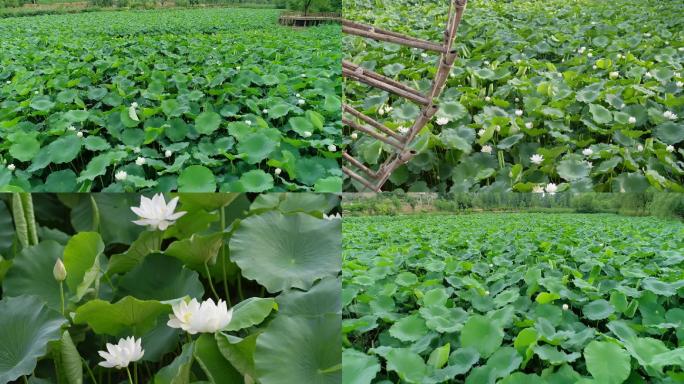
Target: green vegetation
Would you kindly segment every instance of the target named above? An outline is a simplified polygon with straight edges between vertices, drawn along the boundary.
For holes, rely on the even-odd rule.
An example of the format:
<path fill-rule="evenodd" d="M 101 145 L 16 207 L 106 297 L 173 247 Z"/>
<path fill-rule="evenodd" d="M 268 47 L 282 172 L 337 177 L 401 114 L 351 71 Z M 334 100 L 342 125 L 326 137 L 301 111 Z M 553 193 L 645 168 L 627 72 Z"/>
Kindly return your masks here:
<path fill-rule="evenodd" d="M 684 223 L 647 217 L 628 217 L 605 214 L 488 213 L 464 215 L 416 215 L 393 217 L 353 217 L 344 219 L 343 284 L 344 384 L 395 383 L 433 384 L 446 383 L 484 384 L 631 383 L 671 384 L 681 382 L 684 375 L 684 278 L 681 267 L 684 262 Z"/>
<path fill-rule="evenodd" d="M 0 38 L 3 52 L 0 65 L 0 190 L 49 191 L 131 191 L 140 190 L 223 191 L 310 190 L 335 192 L 341 190 L 341 171 L 339 166 L 341 77 L 340 72 L 339 25 L 295 30 L 277 25 L 278 10 L 211 9 L 104 12 L 0 20 Z"/>
<path fill-rule="evenodd" d="M 190 194 L 179 194 L 174 202 L 161 201 L 161 194 L 146 202 L 134 194 L 0 194 L 0 384 L 15 383 L 51 384 L 135 384 L 228 383 L 293 384 L 292 377 L 301 383 L 337 384 L 341 383 L 341 280 L 341 221 L 324 219 L 324 215 L 338 208 L 339 198 L 323 194 Z M 117 368 L 99 366 L 110 343 L 134 336 L 145 353 Z"/>
<path fill-rule="evenodd" d="M 459 55 L 440 101 L 441 109 L 433 123 L 420 133 L 414 147 L 420 154 L 394 174 L 385 188 L 417 192 L 528 191 L 554 183 L 560 191 L 641 192 L 650 187 L 661 190 L 684 191 L 684 17 L 684 1 L 634 0 L 600 1 L 538 0 L 493 1 L 470 0 L 454 47 Z M 398 0 L 394 1 L 349 0 L 345 6 L 345 17 L 435 41 L 443 39 L 447 1 Z M 421 90 L 428 90 L 437 64 L 435 55 L 390 44 L 379 44 L 359 38 L 345 37 L 345 55 L 352 61 Z M 351 82 L 344 90 L 354 106 L 398 131 L 416 118 L 418 107 L 386 93 Z M 352 154 L 372 165 L 380 164 L 393 149 L 363 135 L 353 145 Z"/>
<path fill-rule="evenodd" d="M 353 215 L 390 215 L 426 212 L 465 213 L 486 211 L 565 212 L 594 213 L 615 213 L 634 216 L 654 216 L 684 220 L 684 194 L 676 193 L 591 193 L 547 195 L 535 194 L 507 193 L 454 194 L 446 196 L 427 193 L 386 193 L 374 195 L 362 195 L 346 194 L 344 207 L 345 213 Z"/>

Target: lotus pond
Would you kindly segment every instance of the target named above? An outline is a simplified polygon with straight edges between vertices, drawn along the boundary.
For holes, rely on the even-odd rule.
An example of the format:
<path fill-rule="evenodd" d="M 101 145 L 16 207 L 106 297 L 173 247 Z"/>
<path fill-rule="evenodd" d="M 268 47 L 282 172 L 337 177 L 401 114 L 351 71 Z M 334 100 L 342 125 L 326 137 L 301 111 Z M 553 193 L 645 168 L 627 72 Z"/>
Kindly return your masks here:
<path fill-rule="evenodd" d="M 339 198 L 331 195 L 298 193 L 249 196 L 242 194 L 181 194 L 176 197 L 157 195 L 150 199 L 131 194 L 0 194 L 0 384 L 22 382 L 37 384 L 188 383 L 292 384 L 299 383 L 339 384 L 341 380 L 341 256 L 341 221 L 329 212 L 338 208 Z"/>
<path fill-rule="evenodd" d="M 565 383 L 681 383 L 684 373 L 684 223 L 650 218 L 625 217 L 605 214 L 535 214 L 486 213 L 457 216 L 427 215 L 388 217 L 345 217 L 343 228 L 343 355 L 345 384 L 392 383 L 552 384 Z"/>
<path fill-rule="evenodd" d="M 559 190 L 637 192 L 650 188 L 684 191 L 684 17 L 683 1 L 634 0 L 600 1 L 530 0 L 499 1 L 470 0 L 467 7 L 455 46 L 459 55 L 440 101 L 441 109 L 433 123 L 424 129 L 413 146 L 420 154 L 394 174 L 385 189 L 448 191 L 509 190 L 525 192 L 553 183 Z M 383 2 L 351 0 L 344 6 L 347 18 L 434 41 L 443 39 L 447 1 L 400 0 Z M 344 51 L 349 60 L 421 90 L 429 90 L 437 63 L 437 56 L 387 43 L 381 43 L 345 36 Z M 418 116 L 419 107 L 382 92 L 350 82 L 344 91 L 355 106 L 400 132 Z M 352 152 L 371 166 L 383 162 L 392 148 L 365 136 L 354 143 Z"/>
<path fill-rule="evenodd" d="M 299 30 L 277 26 L 277 10 L 211 9 L 102 12 L 4 19 L 0 25 L 0 190 L 63 192 L 88 191 L 130 192 L 143 190 L 201 192 L 226 191 L 230 192 L 297 191 L 340 192 L 342 175 L 338 163 L 340 141 L 340 95 L 341 90 L 339 26 L 324 26 Z"/>

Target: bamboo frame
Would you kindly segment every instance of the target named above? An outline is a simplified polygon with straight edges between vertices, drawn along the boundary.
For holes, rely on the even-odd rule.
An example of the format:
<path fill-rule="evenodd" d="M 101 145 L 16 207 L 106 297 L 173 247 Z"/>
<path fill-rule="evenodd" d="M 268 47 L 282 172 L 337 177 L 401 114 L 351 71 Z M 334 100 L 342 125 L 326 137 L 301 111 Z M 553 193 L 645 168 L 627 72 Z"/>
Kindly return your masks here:
<path fill-rule="evenodd" d="M 345 151 L 342 157 L 353 166 L 369 177 L 364 177 L 347 166 L 341 167 L 344 173 L 371 191 L 379 192 L 395 170 L 412 159 L 417 153 L 410 147 L 417 135 L 433 118 L 440 108 L 432 102 L 441 93 L 453 65 L 458 56 L 452 47 L 467 4 L 467 0 L 450 0 L 448 21 L 444 33 L 444 41 L 439 44 L 367 25 L 343 19 L 343 33 L 435 52 L 440 54 L 439 64 L 429 92 L 425 95 L 402 83 L 361 67 L 348 61 L 343 60 L 343 76 L 348 78 L 394 94 L 422 106 L 421 113 L 408 131 L 403 135 L 398 133 L 347 104 L 343 104 L 343 112 L 347 113 L 369 125 L 372 128 L 359 124 L 351 119 L 343 118 L 343 125 L 372 137 L 395 148 L 395 152 L 389 156 L 377 170 L 373 170 Z"/>

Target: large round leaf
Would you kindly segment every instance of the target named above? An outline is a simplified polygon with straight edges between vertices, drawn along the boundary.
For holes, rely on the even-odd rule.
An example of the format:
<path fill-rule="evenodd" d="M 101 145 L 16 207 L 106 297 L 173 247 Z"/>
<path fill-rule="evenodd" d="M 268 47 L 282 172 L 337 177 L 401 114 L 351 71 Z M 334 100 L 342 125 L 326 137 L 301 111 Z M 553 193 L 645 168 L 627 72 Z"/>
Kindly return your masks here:
<path fill-rule="evenodd" d="M 195 120 L 195 128 L 198 133 L 203 134 L 210 134 L 219 128 L 221 122 L 221 118 L 219 114 L 214 112 L 206 111 L 199 114 Z"/>
<path fill-rule="evenodd" d="M 463 348 L 472 347 L 479 352 L 482 357 L 488 357 L 498 349 L 502 342 L 504 334 L 502 328 L 494 321 L 484 316 L 476 315 L 470 317 L 461 330 L 461 343 Z"/>
<path fill-rule="evenodd" d="M 181 192 L 214 192 L 216 189 L 216 178 L 210 169 L 201 165 L 193 165 L 182 171 L 178 178 L 178 190 Z"/>
<path fill-rule="evenodd" d="M 62 254 L 64 247 L 56 242 L 51 240 L 47 240 L 36 245 L 25 249 L 13 259 L 13 264 L 5 276 L 2 287 L 4 295 L 10 297 L 25 295 L 34 295 L 46 302 L 47 306 L 58 311 L 61 310 L 61 303 L 59 287 L 59 283 L 54 279 L 52 271 L 57 260 Z"/>
<path fill-rule="evenodd" d="M 46 354 L 49 341 L 59 340 L 61 336 L 60 328 L 66 321 L 59 313 L 48 308 L 39 297 L 31 296 L 18 296 L 4 299 L 0 301 L 0 383 L 6 383 L 16 380 L 21 376 L 31 374 L 35 368 L 38 359 Z"/>
<path fill-rule="evenodd" d="M 119 291 L 122 296 L 129 295 L 142 300 L 157 300 L 161 301 L 174 299 L 186 296 L 201 298 L 204 294 L 204 289 L 197 272 L 185 268 L 180 260 L 160 254 L 151 254 L 144 258 L 143 262 L 122 277 L 119 283 Z"/>
<path fill-rule="evenodd" d="M 611 315 L 614 311 L 614 307 L 607 301 L 602 299 L 598 299 L 591 302 L 585 305 L 582 310 L 585 316 L 590 320 L 601 320 L 606 318 Z"/>
<path fill-rule="evenodd" d="M 344 362 L 343 367 L 343 384 L 370 384 L 380 370 L 380 366 L 377 357 L 368 355 L 362 352 L 352 349 L 345 349 L 343 353 L 343 358 Z"/>
<path fill-rule="evenodd" d="M 298 383 L 321 384 L 338 384 L 342 382 L 341 329 L 341 318 L 337 315 L 329 315 L 312 318 L 300 316 L 287 317 L 283 316 L 276 317 L 269 325 L 265 332 L 258 337 L 255 355 L 255 365 L 259 382 L 263 384 L 285 384 Z"/>
<path fill-rule="evenodd" d="M 598 382 L 608 384 L 618 384 L 623 382 L 629 377 L 631 368 L 630 363 L 631 359 L 629 353 L 615 344 L 610 342 L 591 341 L 584 350 L 584 355 L 588 371 Z"/>
<path fill-rule="evenodd" d="M 95 333 L 116 336 L 122 336 L 123 334 L 141 336 L 154 327 L 160 315 L 171 311 L 171 306 L 157 301 L 144 301 L 128 296 L 115 303 L 111 303 L 101 300 L 93 300 L 88 302 L 77 309 L 74 319 L 74 324 L 88 324 Z"/>
<path fill-rule="evenodd" d="M 667 122 L 658 126 L 655 131 L 655 136 L 662 141 L 667 144 L 676 144 L 684 140 L 684 124 L 678 124 L 674 122 Z"/>
<path fill-rule="evenodd" d="M 250 217 L 242 221 L 230 241 L 231 258 L 242 270 L 244 276 L 257 281 L 270 292 L 278 292 L 292 287 L 307 289 L 319 278 L 337 274 L 341 268 L 341 232 L 339 220 L 322 220 L 303 213 L 288 214 L 273 211 Z"/>

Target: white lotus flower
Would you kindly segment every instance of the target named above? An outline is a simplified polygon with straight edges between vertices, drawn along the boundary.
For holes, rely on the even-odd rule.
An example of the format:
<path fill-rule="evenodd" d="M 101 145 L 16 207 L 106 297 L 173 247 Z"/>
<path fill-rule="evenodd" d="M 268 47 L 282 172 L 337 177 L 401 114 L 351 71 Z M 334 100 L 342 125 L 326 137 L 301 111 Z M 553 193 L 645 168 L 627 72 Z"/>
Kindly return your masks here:
<path fill-rule="evenodd" d="M 568 304 L 563 304 L 562 307 L 563 310 L 568 310 L 569 308 Z"/>
<path fill-rule="evenodd" d="M 671 153 L 675 151 L 675 147 L 673 145 L 669 145 L 666 147 L 666 151 Z"/>
<path fill-rule="evenodd" d="M 646 72 L 644 76 L 649 79 L 652 78 L 652 74 L 650 72 Z"/>
<path fill-rule="evenodd" d="M 399 133 L 404 134 L 408 133 L 410 128 L 401 126 L 399 127 L 398 128 Z"/>
<path fill-rule="evenodd" d="M 274 171 L 274 172 L 276 175 L 280 175 L 282 172 L 283 171 L 279 168 L 276 168 Z"/>
<path fill-rule="evenodd" d="M 67 270 L 66 272 L 65 266 L 60 258 L 58 258 L 53 268 L 53 277 L 59 282 L 61 282 L 65 280 L 67 275 Z"/>
<path fill-rule="evenodd" d="M 173 152 L 172 151 L 167 149 L 166 151 L 165 149 L 164 155 L 166 158 L 170 158 L 173 154 Z"/>
<path fill-rule="evenodd" d="M 489 296 L 490 295 L 490 291 L 488 290 L 486 290 L 485 293 L 485 295 Z"/>
<path fill-rule="evenodd" d="M 238 71 L 241 69 L 240 65 L 239 67 L 238 65 L 235 69 Z"/>
<path fill-rule="evenodd" d="M 539 154 L 535 154 L 530 157 L 530 161 L 534 164 L 538 164 L 537 165 L 541 164 L 544 160 L 544 159 L 543 155 Z"/>
<path fill-rule="evenodd" d="M 138 157 L 136 160 L 136 165 L 141 166 L 145 164 L 146 163 L 146 159 L 143 157 Z"/>
<path fill-rule="evenodd" d="M 486 95 L 485 100 L 486 102 L 490 102 L 491 101 L 491 97 L 487 96 Z"/>
<path fill-rule="evenodd" d="M 677 120 L 678 116 L 676 114 L 671 111 L 665 111 L 663 114 L 664 117 L 670 120 Z"/>
<path fill-rule="evenodd" d="M 515 99 L 515 102 L 519 102 L 519 98 L 517 96 Z"/>
<path fill-rule="evenodd" d="M 185 211 L 175 212 L 179 197 L 174 198 L 167 204 L 163 195 L 160 193 L 155 195 L 150 199 L 141 195 L 140 207 L 131 207 L 132 211 L 141 219 L 132 222 L 142 226 L 150 226 L 152 229 L 165 230 L 177 220 L 188 212 Z"/>
<path fill-rule="evenodd" d="M 228 311 L 226 301 L 220 300 L 216 303 L 211 299 L 205 300 L 201 304 L 194 298 L 189 302 L 181 301 L 172 307 L 173 313 L 169 315 L 169 320 L 166 324 L 172 328 L 180 328 L 190 334 L 203 333 L 214 333 L 227 327 L 232 319 L 232 309 Z"/>
<path fill-rule="evenodd" d="M 515 115 L 519 117 L 523 115 L 523 111 L 519 109 L 518 109 L 516 110 L 515 111 Z"/>
<path fill-rule="evenodd" d="M 557 192 L 557 185 L 554 183 L 548 183 L 545 189 L 546 192 L 553 195 L 554 194 Z"/>
<path fill-rule="evenodd" d="M 268 114 L 269 110 L 268 112 L 268 109 L 263 109 L 262 112 L 264 114 Z"/>
<path fill-rule="evenodd" d="M 72 125 L 71 125 L 66 129 L 69 131 L 76 131 L 76 128 Z"/>
<path fill-rule="evenodd" d="M 78 131 L 80 132 L 77 132 L 76 136 L 80 138 L 81 138 L 85 135 L 84 134 L 82 131 Z"/>
<path fill-rule="evenodd" d="M 305 74 L 301 74 L 302 79 L 303 78 L 306 78 L 308 76 Z"/>
<path fill-rule="evenodd" d="M 421 57 L 426 58 L 428 57 L 428 54 L 426 53 L 421 53 Z"/>
<path fill-rule="evenodd" d="M 12 164 L 7 165 L 7 169 L 11 171 L 13 171 L 17 168 L 16 167 L 15 165 L 11 163 Z"/>
<path fill-rule="evenodd" d="M 593 57 L 593 53 L 590 52 L 586 55 L 590 58 Z"/>
<path fill-rule="evenodd" d="M 336 220 L 341 220 L 342 218 L 339 212 L 333 215 L 328 215 L 324 214 L 323 217 L 324 219 L 329 221 Z"/>
<path fill-rule="evenodd" d="M 333 144 L 328 145 L 328 151 L 332 152 L 336 152 L 337 151 L 337 147 Z"/>
<path fill-rule="evenodd" d="M 636 122 L 636 118 L 634 116 L 630 116 L 628 120 L 629 123 L 631 124 L 635 124 Z"/>
<path fill-rule="evenodd" d="M 303 99 L 299 99 L 298 101 L 298 105 L 303 105 L 307 102 Z"/>
<path fill-rule="evenodd" d="M 684 52 L 684 47 L 680 47 L 679 46 L 678 51 L 683 52 Z"/>
<path fill-rule="evenodd" d="M 586 47 L 583 46 L 579 48 L 578 51 L 579 54 L 583 54 L 586 50 Z"/>
<path fill-rule="evenodd" d="M 535 185 L 533 188 L 533 193 L 544 193 L 544 187 L 540 185 Z"/>
<path fill-rule="evenodd" d="M 139 147 L 134 147 L 133 150 L 134 154 L 135 152 L 136 154 L 141 152 L 141 148 Z"/>
<path fill-rule="evenodd" d="M 638 152 L 642 152 L 644 149 L 643 145 L 642 144 L 638 144 L 637 146 L 637 150 Z"/>
<path fill-rule="evenodd" d="M 483 128 L 479 130 L 478 129 L 477 135 L 478 133 L 478 136 L 482 137 L 486 132 L 487 131 Z"/>
<path fill-rule="evenodd" d="M 297 94 L 296 92 L 295 97 L 300 98 L 301 96 L 298 92 Z"/>
<path fill-rule="evenodd" d="M 122 170 L 120 171 L 118 171 L 115 175 L 115 179 L 121 181 L 126 180 L 128 175 L 126 174 L 128 173 Z"/>
<path fill-rule="evenodd" d="M 450 120 L 449 119 L 445 117 L 441 117 L 436 120 L 436 123 L 439 125 L 444 125 L 448 124 Z"/>
<path fill-rule="evenodd" d="M 525 122 L 525 127 L 528 129 L 532 129 L 533 127 L 533 123 L 531 122 L 527 122 L 526 124 Z"/>
<path fill-rule="evenodd" d="M 354 140 L 356 140 L 358 138 L 358 134 L 355 132 L 354 132 L 351 134 L 351 138 Z"/>
<path fill-rule="evenodd" d="M 484 63 L 486 65 L 490 65 L 490 62 L 487 60 L 485 60 Z"/>
<path fill-rule="evenodd" d="M 684 82 L 680 81 L 677 81 L 676 84 L 676 86 L 681 88 L 682 87 L 684 86 Z"/>
<path fill-rule="evenodd" d="M 133 102 L 129 108 L 128 113 L 130 119 L 137 122 L 140 121 L 137 115 L 136 109 L 138 105 L 136 102 Z"/>
<path fill-rule="evenodd" d="M 485 145 L 481 148 L 481 152 L 491 154 L 493 149 L 492 149 L 491 145 Z"/>
<path fill-rule="evenodd" d="M 496 125 L 495 127 L 495 131 L 498 132 L 502 131 L 501 130 L 501 129 L 500 125 Z"/>
<path fill-rule="evenodd" d="M 253 123 L 249 120 L 246 120 L 245 123 L 249 126 L 253 125 L 251 124 Z"/>
<path fill-rule="evenodd" d="M 596 64 L 595 66 L 594 64 L 592 67 L 593 70 L 596 70 L 597 68 Z"/>
<path fill-rule="evenodd" d="M 309 131 L 306 131 L 302 133 L 302 136 L 306 138 L 313 136 L 311 135 L 313 134 Z"/>
<path fill-rule="evenodd" d="M 593 154 L 593 150 L 590 148 L 585 148 L 584 150 L 583 148 L 582 154 L 585 156 L 591 156 Z"/>
<path fill-rule="evenodd" d="M 619 72 L 617 71 L 613 71 L 609 73 L 609 78 L 612 79 L 617 79 L 619 76 Z"/>
<path fill-rule="evenodd" d="M 383 107 L 381 106 L 378 110 L 378 114 L 381 116 L 383 116 L 385 113 L 385 111 Z"/>
<path fill-rule="evenodd" d="M 115 368 L 120 369 L 127 368 L 130 363 L 140 360 L 144 354 L 141 344 L 141 339 L 136 339 L 133 337 L 123 339 L 120 339 L 117 345 L 115 345 L 108 343 L 106 345 L 107 351 L 98 351 L 99 355 L 106 360 L 101 362 L 98 365 L 108 368 Z"/>

